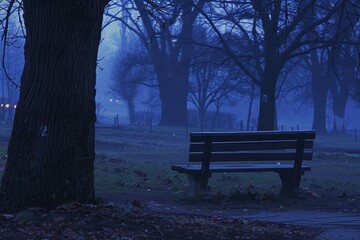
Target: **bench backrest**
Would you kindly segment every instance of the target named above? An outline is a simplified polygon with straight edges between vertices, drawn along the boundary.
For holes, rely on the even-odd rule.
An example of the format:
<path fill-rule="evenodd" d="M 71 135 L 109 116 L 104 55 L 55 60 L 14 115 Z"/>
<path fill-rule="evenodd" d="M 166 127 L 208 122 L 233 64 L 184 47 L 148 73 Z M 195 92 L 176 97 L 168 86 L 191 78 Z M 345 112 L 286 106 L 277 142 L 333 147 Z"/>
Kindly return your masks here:
<path fill-rule="evenodd" d="M 255 132 L 196 132 L 190 133 L 190 137 L 189 162 L 200 162 L 207 161 L 211 162 L 234 161 L 286 161 L 291 160 L 300 161 L 299 164 L 301 164 L 302 160 L 311 160 L 313 153 L 312 149 L 315 137 L 315 131 L 293 131 L 289 132 L 281 131 L 259 131 Z"/>

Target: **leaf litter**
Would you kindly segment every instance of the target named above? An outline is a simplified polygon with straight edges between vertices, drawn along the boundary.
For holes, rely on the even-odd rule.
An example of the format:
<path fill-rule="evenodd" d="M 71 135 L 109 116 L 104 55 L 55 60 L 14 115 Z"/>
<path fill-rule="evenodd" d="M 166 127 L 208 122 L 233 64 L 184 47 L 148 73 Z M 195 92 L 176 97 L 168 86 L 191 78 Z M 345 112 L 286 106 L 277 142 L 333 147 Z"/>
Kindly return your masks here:
<path fill-rule="evenodd" d="M 66 239 L 140 239 L 205 239 L 283 239 L 314 239 L 321 231 L 319 229 L 268 222 L 246 220 L 225 218 L 217 216 L 208 216 L 154 211 L 146 209 L 139 200 L 133 200 L 131 207 L 120 207 L 114 204 L 103 202 L 95 205 L 89 204 L 82 204 L 74 202 L 60 206 L 53 210 L 46 210 L 39 208 L 32 208 L 13 214 L 4 214 L 0 215 L 0 239 L 47 239 L 51 240 Z"/>

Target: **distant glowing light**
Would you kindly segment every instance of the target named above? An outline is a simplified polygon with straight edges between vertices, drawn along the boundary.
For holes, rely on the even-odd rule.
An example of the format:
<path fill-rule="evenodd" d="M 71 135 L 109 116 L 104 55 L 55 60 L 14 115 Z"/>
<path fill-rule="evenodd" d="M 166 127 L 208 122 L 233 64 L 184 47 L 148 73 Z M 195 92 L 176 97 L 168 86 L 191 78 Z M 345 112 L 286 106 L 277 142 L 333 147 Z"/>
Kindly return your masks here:
<path fill-rule="evenodd" d="M 10 107 L 10 104 L 6 104 L 5 107 L 8 108 Z"/>
<path fill-rule="evenodd" d="M 116 100 L 116 102 L 119 102 L 119 100 Z"/>
<path fill-rule="evenodd" d="M 0 107 L 4 107 L 4 104 L 1 104 Z"/>
<path fill-rule="evenodd" d="M 16 103 L 14 106 L 14 109 L 18 108 L 17 107 Z"/>
<path fill-rule="evenodd" d="M 114 101 L 112 100 L 114 99 L 110 99 L 110 102 Z"/>

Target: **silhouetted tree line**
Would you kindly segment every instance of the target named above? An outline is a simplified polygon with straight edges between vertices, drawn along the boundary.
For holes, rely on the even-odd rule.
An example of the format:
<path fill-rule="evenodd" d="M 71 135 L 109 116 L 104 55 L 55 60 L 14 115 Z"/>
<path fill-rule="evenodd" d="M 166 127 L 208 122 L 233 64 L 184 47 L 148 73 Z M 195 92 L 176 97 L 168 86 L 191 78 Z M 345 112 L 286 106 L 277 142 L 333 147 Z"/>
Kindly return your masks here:
<path fill-rule="evenodd" d="M 358 35 L 359 4 L 355 1 L 316 1 L 312 0 L 298 1 L 200 1 L 169 1 L 165 2 L 113 0 L 106 11 L 109 21 L 121 21 L 122 30 L 142 43 L 138 48 L 149 60 L 146 64 L 152 65 L 160 95 L 161 105 L 160 125 L 186 125 L 186 109 L 189 102 L 198 112 L 199 127 L 203 126 L 204 116 L 209 109 L 217 109 L 227 104 L 234 104 L 237 99 L 247 99 L 250 106 L 239 108 L 238 112 L 247 112 L 247 126 L 252 118 L 251 110 L 255 100 L 259 101 L 258 122 L 257 130 L 272 130 L 277 128 L 277 102 L 286 101 L 311 104 L 314 110 L 313 117 L 313 129 L 326 134 L 326 110 L 330 98 L 334 117 L 333 131 L 343 131 L 345 109 L 349 96 L 358 99 Z"/>

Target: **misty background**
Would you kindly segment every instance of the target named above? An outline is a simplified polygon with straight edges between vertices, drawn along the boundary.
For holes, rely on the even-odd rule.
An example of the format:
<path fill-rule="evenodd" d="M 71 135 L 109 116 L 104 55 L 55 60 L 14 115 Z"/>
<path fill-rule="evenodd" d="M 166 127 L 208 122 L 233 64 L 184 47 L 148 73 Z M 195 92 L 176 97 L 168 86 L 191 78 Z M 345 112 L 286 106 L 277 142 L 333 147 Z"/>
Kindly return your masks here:
<path fill-rule="evenodd" d="M 229 48 L 245 68 L 256 73 L 257 64 L 265 70 L 264 50 L 265 28 L 259 17 L 260 11 L 249 2 L 247 7 L 228 4 L 212 3 L 203 7 L 203 11 L 213 14 L 205 16 L 199 12 L 193 24 L 193 33 L 191 42 L 184 42 L 183 45 L 193 44 L 192 49 L 187 100 L 187 127 L 194 127 L 203 130 L 225 129 L 242 130 L 257 130 L 260 102 L 266 101 L 267 96 L 261 94 L 258 83 L 251 79 L 223 49 Z M 146 32 L 140 12 L 127 1 L 113 1 L 108 7 L 105 17 L 101 43 L 98 56 L 97 83 L 96 87 L 97 117 L 97 124 L 114 124 L 114 120 L 120 124 L 143 125 L 161 125 L 161 103 L 158 79 L 153 63 L 153 57 L 149 51 L 150 45 L 154 43 L 161 44 L 163 35 L 167 34 L 164 41 L 171 41 L 174 45 L 181 40 L 179 36 L 186 18 L 190 15 L 185 8 L 177 9 L 173 6 L 164 4 L 160 10 L 147 6 L 147 11 L 152 14 L 154 29 L 153 36 Z M 357 40 L 358 28 L 357 11 L 353 15 L 340 11 L 306 34 L 312 39 L 308 45 L 302 44 L 294 53 L 299 55 L 287 60 L 279 74 L 276 93 L 276 126 L 277 130 L 315 129 L 314 124 L 314 103 L 313 96 L 317 94 L 311 87 L 314 76 L 310 62 L 314 60 L 313 52 L 318 58 L 318 66 L 326 72 L 314 77 L 321 78 L 322 83 L 318 84 L 318 89 L 326 88 L 326 101 L 325 118 L 326 132 L 343 131 L 351 133 L 360 128 L 359 99 L 356 83 L 358 76 L 358 49 Z M 4 57 L 6 72 L 1 67 L 1 109 L 0 116 L 2 121 L 12 121 L 19 93 L 16 85 L 20 85 L 20 79 L 23 66 L 23 39 L 19 35 L 20 23 L 14 17 L 9 28 L 10 36 Z M 301 4 L 289 1 L 279 13 L 279 20 L 276 32 L 289 31 L 286 41 L 279 46 L 280 52 L 295 39 L 299 30 L 290 31 L 291 24 L 301 13 Z M 332 92 L 334 88 L 342 96 L 345 106 L 344 115 L 333 112 L 338 98 Z M 318 12 L 316 17 L 302 15 L 302 22 L 315 21 L 326 13 Z M 344 70 L 343 59 L 351 59 L 351 67 L 350 74 Z M 351 44 L 329 43 L 341 38 Z M 208 99 L 201 100 L 201 90 L 204 95 L 209 94 Z M 169 18 L 178 10 L 175 20 Z M 350 1 L 346 7 L 349 12 L 352 6 Z M 307 28 L 299 22 L 297 28 Z M 326 1 L 319 1 L 319 5 L 326 5 Z M 163 51 L 172 51 L 170 45 Z M 200 88 L 207 84 L 209 89 Z M 251 50 L 257 44 L 257 51 Z M 235 17 L 240 21 L 236 22 L 231 17 Z M 3 55 L 4 48 L 2 43 L 1 51 Z M 10 77 L 11 81 L 7 79 L 6 74 Z M 161 18 L 164 22 L 162 27 Z"/>

